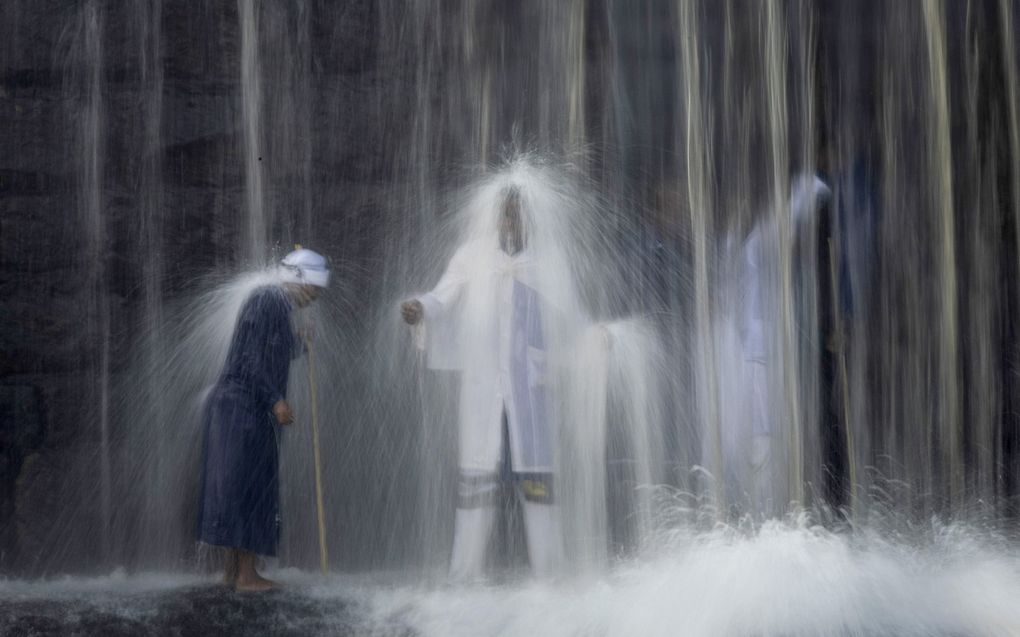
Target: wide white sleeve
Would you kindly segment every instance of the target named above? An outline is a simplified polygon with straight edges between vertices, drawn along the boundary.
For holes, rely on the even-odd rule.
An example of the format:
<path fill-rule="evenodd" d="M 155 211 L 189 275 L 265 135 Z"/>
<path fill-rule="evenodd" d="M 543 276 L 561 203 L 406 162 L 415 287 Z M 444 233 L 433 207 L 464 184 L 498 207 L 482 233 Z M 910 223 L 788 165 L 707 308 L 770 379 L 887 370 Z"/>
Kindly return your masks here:
<path fill-rule="evenodd" d="M 468 250 L 464 246 L 454 254 L 436 286 L 429 292 L 417 297 L 424 309 L 424 318 L 421 324 L 423 335 L 422 343 L 426 352 L 428 366 L 433 369 L 458 369 L 462 367 L 460 345 L 460 302 L 470 277 L 470 259 Z"/>

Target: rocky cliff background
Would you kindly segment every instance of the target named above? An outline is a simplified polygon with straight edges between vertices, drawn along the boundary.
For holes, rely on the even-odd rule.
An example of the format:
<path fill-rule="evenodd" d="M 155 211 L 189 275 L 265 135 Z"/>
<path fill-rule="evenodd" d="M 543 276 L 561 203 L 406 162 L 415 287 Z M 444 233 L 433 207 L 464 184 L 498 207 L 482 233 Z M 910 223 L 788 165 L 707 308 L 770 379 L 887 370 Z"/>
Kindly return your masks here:
<path fill-rule="evenodd" d="M 354 302 L 348 337 L 363 341 L 395 286 L 424 282 L 410 255 L 442 215 L 444 196 L 517 144 L 573 158 L 620 220 L 621 246 L 635 227 L 684 234 L 691 223 L 681 51 L 684 38 L 698 32 L 708 153 L 716 215 L 711 233 L 745 222 L 768 189 L 752 186 L 781 155 L 793 165 L 812 135 L 825 140 L 847 167 L 862 161 L 882 210 L 873 261 L 878 269 L 871 310 L 857 328 L 865 336 L 862 422 L 871 462 L 899 480 L 919 479 L 919 517 L 934 511 L 944 441 L 932 433 L 922 456 L 909 444 L 915 428 L 927 426 L 944 343 L 926 339 L 946 271 L 957 273 L 959 416 L 967 496 L 991 495 L 1001 512 L 1015 513 L 1020 407 L 1018 328 L 1018 150 L 1010 95 L 1015 95 L 1017 3 L 997 0 L 935 3 L 940 8 L 953 193 L 943 200 L 931 194 L 943 181 L 927 163 L 935 154 L 927 44 L 919 2 L 703 2 L 692 15 L 699 28 L 680 33 L 679 3 L 582 0 L 555 2 L 348 0 L 137 0 L 10 0 L 0 3 L 0 573 L 39 574 L 101 569 L 132 561 L 131 548 L 105 532 L 98 478 L 103 453 L 133 454 L 118 403 L 152 327 L 219 277 L 256 265 L 249 242 L 253 169 L 261 176 L 266 252 L 281 254 L 295 242 L 327 247 Z M 361 539 L 342 549 L 338 562 L 361 567 L 402 560 L 408 525 L 398 501 L 357 500 L 392 468 L 351 479 L 348 509 L 337 508 Z M 765 46 L 776 33 L 783 35 L 790 139 L 767 140 Z M 122 475 L 111 505 L 112 524 L 130 536 L 136 503 L 131 475 Z M 956 241 L 953 266 L 943 271 L 934 209 L 949 198 Z M 638 256 L 634 288 L 654 285 L 656 261 Z M 690 271 L 671 290 L 670 310 L 690 306 Z M 414 452 L 414 437 L 384 449 L 393 463 Z M 382 493 L 411 493 L 416 475 L 407 471 Z M 776 6 L 784 27 L 764 32 L 766 6 Z M 354 436 L 371 437 L 375 422 L 352 422 Z M 663 229 L 664 212 L 677 218 L 681 231 Z M 246 130 L 252 104 L 258 105 L 257 131 Z M 379 528 L 398 529 L 367 551 Z M 361 512 L 382 508 L 388 513 L 365 522 Z M 917 316 L 902 310 L 917 299 Z"/>

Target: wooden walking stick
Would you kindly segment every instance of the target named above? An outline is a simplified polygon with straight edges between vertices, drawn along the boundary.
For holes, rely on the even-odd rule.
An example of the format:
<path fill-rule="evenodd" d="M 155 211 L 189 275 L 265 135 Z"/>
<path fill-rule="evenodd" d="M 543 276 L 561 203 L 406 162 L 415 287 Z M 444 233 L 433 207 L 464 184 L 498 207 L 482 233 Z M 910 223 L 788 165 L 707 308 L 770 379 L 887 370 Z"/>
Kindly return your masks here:
<path fill-rule="evenodd" d="M 320 565 L 323 575 L 327 572 L 328 559 L 321 474 L 321 467 L 318 420 L 314 357 L 310 339 L 306 339 L 306 346 L 308 354 L 309 372 L 309 380 L 311 400 L 314 464 L 317 514 L 320 555 Z"/>
<path fill-rule="evenodd" d="M 315 368 L 312 344 L 310 334 L 306 332 L 303 339 L 308 356 L 310 394 L 312 418 L 314 467 L 316 498 L 317 519 L 320 554 L 320 568 L 324 575 L 328 569 L 328 553 L 326 539 L 325 519 L 321 473 L 321 461 L 318 424 L 317 395 L 315 376 Z M 295 244 L 293 249 L 298 250 L 302 249 L 301 244 Z"/>

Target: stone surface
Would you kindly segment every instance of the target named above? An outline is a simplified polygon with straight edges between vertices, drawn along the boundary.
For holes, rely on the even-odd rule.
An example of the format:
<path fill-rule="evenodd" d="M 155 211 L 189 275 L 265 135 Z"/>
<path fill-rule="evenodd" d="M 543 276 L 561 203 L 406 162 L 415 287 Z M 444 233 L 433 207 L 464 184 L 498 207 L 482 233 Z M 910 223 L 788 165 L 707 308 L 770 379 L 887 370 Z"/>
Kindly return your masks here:
<path fill-rule="evenodd" d="M 4 567 L 9 560 L 13 560 L 20 545 L 17 541 L 16 526 L 10 522 L 15 518 L 17 482 L 27 458 L 42 443 L 45 433 L 45 418 L 41 394 L 37 388 L 30 385 L 0 385 L 0 522 L 0 568 Z"/>
<path fill-rule="evenodd" d="M 387 620 L 366 617 L 355 602 L 333 598 L 323 601 L 303 590 L 285 590 L 259 594 L 239 594 L 216 585 L 209 584 L 162 591 L 131 594 L 101 593 L 78 597 L 51 599 L 0 600 L 0 629 L 4 634 L 42 636 L 75 634 L 108 636 L 171 635 L 182 637 L 202 637 L 213 634 L 227 637 L 257 634 L 278 637 L 302 637 L 307 635 L 409 637 L 416 633 L 401 622 L 399 617 Z"/>

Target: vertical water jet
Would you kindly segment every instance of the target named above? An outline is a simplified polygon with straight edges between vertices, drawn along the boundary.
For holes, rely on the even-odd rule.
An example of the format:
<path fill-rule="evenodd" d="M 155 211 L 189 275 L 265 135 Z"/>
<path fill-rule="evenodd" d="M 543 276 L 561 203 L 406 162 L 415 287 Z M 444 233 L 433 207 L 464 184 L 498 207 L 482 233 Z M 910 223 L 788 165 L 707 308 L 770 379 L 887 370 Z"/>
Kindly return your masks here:
<path fill-rule="evenodd" d="M 241 42 L 240 68 L 242 121 L 243 129 L 243 154 L 245 166 L 246 244 L 242 260 L 253 266 L 263 265 L 267 259 L 268 233 L 272 221 L 268 219 L 264 199 L 262 155 L 263 150 L 262 111 L 262 89 L 259 24 L 260 0 L 238 0 Z"/>
<path fill-rule="evenodd" d="M 775 421 L 784 423 L 788 466 L 787 486 L 790 499 L 799 505 L 804 502 L 803 428 L 799 391 L 795 301 L 793 284 L 792 241 L 793 231 L 790 217 L 789 186 L 788 118 L 787 91 L 787 31 L 780 3 L 770 0 L 764 3 L 765 102 L 768 153 L 770 169 L 768 190 L 771 194 L 771 210 L 778 228 L 778 253 L 775 260 L 779 270 L 774 273 L 778 305 L 776 309 L 779 333 L 774 335 L 781 355 L 781 370 L 771 370 L 772 374 L 780 373 L 783 396 L 771 396 L 778 403 L 769 408 L 780 417 Z"/>
<path fill-rule="evenodd" d="M 959 389 L 957 271 L 953 198 L 947 66 L 945 57 L 944 6 L 937 0 L 925 0 L 922 6 L 924 30 L 926 36 L 930 103 L 927 126 L 933 137 L 930 159 L 932 180 L 931 204 L 938 223 L 939 261 L 941 288 L 938 292 L 940 312 L 938 350 L 938 400 L 935 422 L 938 432 L 941 464 L 944 472 L 943 489 L 951 510 L 959 505 L 963 494 L 962 435 L 958 393 Z"/>
<path fill-rule="evenodd" d="M 91 352 L 86 369 L 90 378 L 88 415 L 94 419 L 97 437 L 99 545 L 102 562 L 108 560 L 111 554 L 112 484 L 110 414 L 110 315 L 107 265 L 109 241 L 103 194 L 104 187 L 105 129 L 103 33 L 103 17 L 98 0 L 91 0 L 82 6 L 80 13 L 80 49 L 72 52 L 81 58 L 71 60 L 71 74 L 83 73 L 82 77 L 71 78 L 81 92 L 76 114 L 79 137 L 77 187 L 78 209 L 84 232 L 85 247 L 81 255 L 81 267 L 85 280 L 86 308 L 84 313 Z"/>
<path fill-rule="evenodd" d="M 140 89 L 143 95 L 139 203 L 139 258 L 141 265 L 143 304 L 141 325 L 143 330 L 144 366 L 143 377 L 147 381 L 142 396 L 148 406 L 144 423 L 130 423 L 148 428 L 146 439 L 154 442 L 148 454 L 136 448 L 135 453 L 145 453 L 146 480 L 152 493 L 157 493 L 170 483 L 176 461 L 170 443 L 174 405 L 168 403 L 161 374 L 167 355 L 163 307 L 164 295 L 163 231 L 164 221 L 163 173 L 163 137 L 162 133 L 164 80 L 162 50 L 162 0 L 145 0 L 138 8 L 138 54 L 140 70 Z M 180 548 L 177 538 L 169 537 L 166 531 L 176 525 L 175 515 L 179 513 L 160 498 L 146 497 L 144 537 L 159 539 L 146 546 L 147 557 L 160 564 L 172 563 Z"/>
<path fill-rule="evenodd" d="M 698 412 L 712 464 L 708 468 L 712 475 L 716 504 L 720 514 L 726 509 L 722 436 L 722 425 L 719 415 L 716 358 L 712 325 L 709 267 L 711 256 L 711 241 L 713 205 L 709 189 L 711 160 L 705 138 L 707 124 L 701 102 L 703 94 L 701 63 L 700 26 L 695 4 L 683 2 L 678 5 L 678 32 L 680 39 L 680 72 L 682 133 L 679 147 L 683 148 L 687 180 L 682 179 L 681 192 L 687 193 L 694 254 L 694 270 L 695 340 L 697 344 L 698 376 L 696 391 Z"/>

